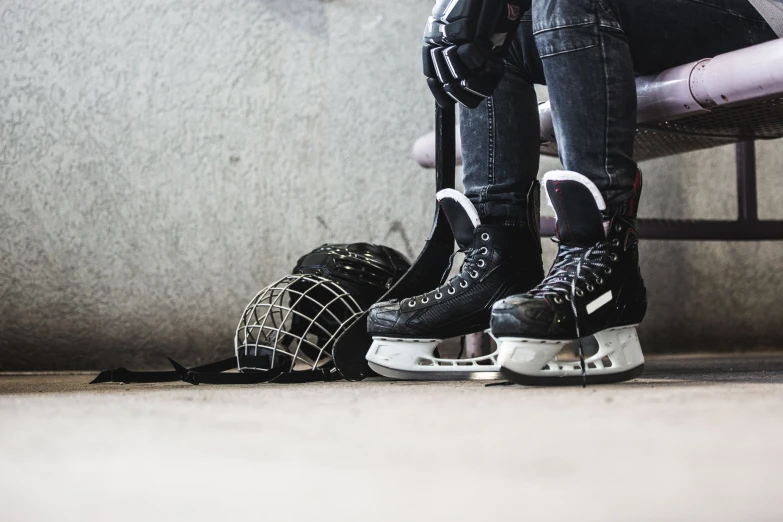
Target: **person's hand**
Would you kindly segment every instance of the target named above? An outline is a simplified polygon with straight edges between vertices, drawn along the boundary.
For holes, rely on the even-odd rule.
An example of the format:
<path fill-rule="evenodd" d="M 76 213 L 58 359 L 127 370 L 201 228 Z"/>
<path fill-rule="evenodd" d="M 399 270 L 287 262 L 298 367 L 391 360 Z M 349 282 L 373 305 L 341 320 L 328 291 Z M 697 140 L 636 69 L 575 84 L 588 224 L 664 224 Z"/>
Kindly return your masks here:
<path fill-rule="evenodd" d="M 451 106 L 456 101 L 470 108 L 475 108 L 485 98 L 491 95 L 505 72 L 504 58 L 509 43 L 518 25 L 524 2 L 529 4 L 531 0 L 437 0 L 425 27 L 422 53 L 423 69 L 429 86 L 438 104 L 443 107 Z"/>

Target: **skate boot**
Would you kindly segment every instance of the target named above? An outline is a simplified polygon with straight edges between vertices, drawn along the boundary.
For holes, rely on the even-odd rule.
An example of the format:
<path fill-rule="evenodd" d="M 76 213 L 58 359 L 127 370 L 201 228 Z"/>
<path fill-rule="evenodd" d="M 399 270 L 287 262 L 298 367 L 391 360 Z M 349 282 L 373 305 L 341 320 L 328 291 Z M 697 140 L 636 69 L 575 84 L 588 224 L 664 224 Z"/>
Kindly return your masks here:
<path fill-rule="evenodd" d="M 637 173 L 635 193 L 626 210 L 612 217 L 605 216 L 606 205 L 596 186 L 584 176 L 573 172 L 557 171 L 546 174 L 544 181 L 548 202 L 556 212 L 559 250 L 552 267 L 543 282 L 525 294 L 510 297 L 494 304 L 490 328 L 498 344 L 498 359 L 503 377 L 515 383 L 529 385 L 565 385 L 620 382 L 634 378 L 642 373 L 644 360 L 635 327 L 640 323 L 646 312 L 646 291 L 638 265 L 638 241 L 635 216 L 641 187 L 641 174 Z M 598 352 L 585 357 L 580 339 L 593 335 L 598 345 Z M 578 345 L 579 358 L 568 358 L 564 347 Z"/>
<path fill-rule="evenodd" d="M 529 290 L 544 278 L 537 219 L 529 219 L 533 226 L 521 227 L 482 225 L 477 212 L 468 198 L 451 188 L 437 193 L 438 201 L 448 220 L 459 248 L 465 256 L 459 273 L 436 289 L 415 297 L 378 303 L 370 309 L 368 317 L 368 332 L 374 339 L 366 357 L 372 369 L 383 376 L 402 379 L 435 380 L 496 379 L 500 377 L 495 353 L 472 358 L 447 359 L 438 357 L 437 347 L 443 340 L 488 330 L 492 304 L 499 299 Z M 538 183 L 531 190 L 531 198 L 538 198 Z M 532 215 L 537 216 L 538 204 L 530 205 Z"/>

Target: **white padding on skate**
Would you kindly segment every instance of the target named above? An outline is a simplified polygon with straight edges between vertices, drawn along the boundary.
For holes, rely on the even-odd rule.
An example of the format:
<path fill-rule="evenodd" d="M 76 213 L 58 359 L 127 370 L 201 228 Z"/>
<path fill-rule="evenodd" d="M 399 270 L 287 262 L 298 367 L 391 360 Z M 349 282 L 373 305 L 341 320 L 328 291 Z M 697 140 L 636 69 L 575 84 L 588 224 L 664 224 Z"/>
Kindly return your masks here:
<path fill-rule="evenodd" d="M 578 360 L 558 361 L 558 354 L 570 341 L 553 341 L 536 339 L 504 337 L 497 339 L 498 347 L 498 362 L 500 366 L 518 374 L 533 377 L 560 377 L 581 376 L 581 368 Z M 597 353 L 585 359 L 586 371 L 587 376 L 607 375 L 624 372 L 638 367 L 645 362 L 634 325 L 605 330 L 594 335 L 599 345 Z"/>
<path fill-rule="evenodd" d="M 434 357 L 433 353 L 442 340 L 436 339 L 421 340 L 375 337 L 366 357 L 373 370 L 383 376 L 397 379 L 418 380 L 460 380 L 499 379 L 499 367 L 496 356 L 497 352 L 489 355 L 467 359 L 446 359 Z"/>
<path fill-rule="evenodd" d="M 596 185 L 584 175 L 571 171 L 563 171 L 557 170 L 546 173 L 543 178 L 543 185 L 546 186 L 547 181 L 574 181 L 582 184 L 589 189 L 595 200 L 598 209 L 602 211 L 606 209 L 605 201 Z M 554 209 L 548 191 L 544 190 L 547 196 L 547 201 L 549 206 Z"/>
<path fill-rule="evenodd" d="M 451 199 L 460 204 L 464 209 L 474 227 L 478 227 L 481 223 L 480 218 L 477 211 L 472 203 L 465 195 L 454 189 L 443 189 L 436 193 L 437 202 L 446 199 Z"/>

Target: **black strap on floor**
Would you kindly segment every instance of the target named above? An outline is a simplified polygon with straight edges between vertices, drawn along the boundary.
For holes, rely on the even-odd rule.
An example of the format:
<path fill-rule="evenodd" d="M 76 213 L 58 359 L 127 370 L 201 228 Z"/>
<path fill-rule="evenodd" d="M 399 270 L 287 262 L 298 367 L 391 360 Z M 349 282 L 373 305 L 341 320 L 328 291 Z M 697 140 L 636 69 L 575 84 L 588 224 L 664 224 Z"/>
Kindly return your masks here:
<path fill-rule="evenodd" d="M 175 370 L 171 371 L 132 371 L 122 367 L 114 369 L 103 371 L 89 384 L 94 384 L 110 382 L 130 384 L 131 383 L 153 383 L 174 382 L 182 380 L 181 372 Z M 237 362 L 235 357 L 229 358 L 193 368 L 189 371 L 200 372 L 223 372 L 237 367 Z"/>
<path fill-rule="evenodd" d="M 228 370 L 237 368 L 237 359 L 233 357 L 189 369 L 169 358 L 175 371 L 131 371 L 124 368 L 118 368 L 101 372 L 90 384 L 94 384 L 111 382 L 128 384 L 133 383 L 158 383 L 183 381 L 194 385 L 203 384 L 252 384 L 272 382 L 280 383 L 330 382 L 342 379 L 341 375 L 331 363 L 315 370 L 291 372 L 279 370 L 249 373 L 222 373 Z"/>

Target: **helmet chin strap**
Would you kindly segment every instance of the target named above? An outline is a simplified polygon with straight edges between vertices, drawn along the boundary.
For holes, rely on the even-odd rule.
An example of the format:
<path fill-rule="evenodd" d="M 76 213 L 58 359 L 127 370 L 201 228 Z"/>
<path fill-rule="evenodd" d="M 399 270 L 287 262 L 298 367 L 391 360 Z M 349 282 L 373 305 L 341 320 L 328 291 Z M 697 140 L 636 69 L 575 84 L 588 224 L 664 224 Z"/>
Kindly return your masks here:
<path fill-rule="evenodd" d="M 245 384 L 274 383 L 283 384 L 288 383 L 331 382 L 343 379 L 331 361 L 315 370 L 290 372 L 282 369 L 277 369 L 248 373 L 222 373 L 237 368 L 236 356 L 226 359 L 189 369 L 170 358 L 168 358 L 174 369 L 173 371 L 132 371 L 122 368 L 103 371 L 89 384 L 110 383 L 158 383 L 183 381 L 194 385 L 205 384 Z"/>
<path fill-rule="evenodd" d="M 228 373 L 199 371 L 195 369 L 188 369 L 170 358 L 169 360 L 182 381 L 195 385 L 204 384 L 226 384 L 291 383 L 322 382 L 332 382 L 342 378 L 331 361 L 323 366 L 311 371 L 299 371 L 291 372 L 281 369 L 275 369 L 266 371 L 247 373 Z M 232 358 L 221 362 L 231 361 L 232 368 L 236 367 L 236 359 Z"/>
<path fill-rule="evenodd" d="M 90 384 L 96 384 L 109 382 L 130 384 L 131 383 L 151 383 L 174 382 L 182 380 L 182 374 L 177 370 L 175 365 L 175 370 L 171 371 L 132 371 L 122 367 L 103 371 L 90 382 Z M 190 371 L 211 373 L 216 372 L 222 372 L 237 368 L 235 356 L 231 358 L 192 368 Z"/>

